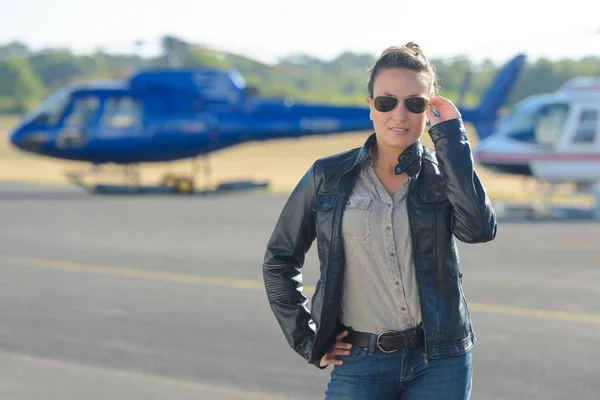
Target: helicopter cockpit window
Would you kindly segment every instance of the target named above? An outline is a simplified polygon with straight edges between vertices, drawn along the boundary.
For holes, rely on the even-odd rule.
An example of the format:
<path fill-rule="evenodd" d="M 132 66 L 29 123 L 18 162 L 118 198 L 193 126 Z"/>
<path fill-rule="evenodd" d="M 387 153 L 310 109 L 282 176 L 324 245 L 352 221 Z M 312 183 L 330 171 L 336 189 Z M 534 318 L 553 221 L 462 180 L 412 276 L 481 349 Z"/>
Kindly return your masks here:
<path fill-rule="evenodd" d="M 32 123 L 38 125 L 50 127 L 56 126 L 70 100 L 70 94 L 67 90 L 63 89 L 58 91 L 46 99 L 37 109 L 32 112 Z"/>
<path fill-rule="evenodd" d="M 568 106 L 565 104 L 547 104 L 539 105 L 532 109 L 522 112 L 522 115 L 516 115 L 506 121 L 503 127 L 503 132 L 515 140 L 546 146 L 552 146 L 556 144 L 561 137 L 568 113 Z"/>
<path fill-rule="evenodd" d="M 100 126 L 115 128 L 128 128 L 137 126 L 139 124 L 141 117 L 141 107 L 138 101 L 128 96 L 123 96 L 119 97 L 112 97 L 106 99 L 103 112 L 100 121 Z"/>
<path fill-rule="evenodd" d="M 507 135 L 517 140 L 530 142 L 534 142 L 533 133 L 533 129 L 535 118 L 534 114 L 530 113 L 524 113 L 522 116 L 516 113 L 508 117 L 502 124 L 499 129 L 499 132 Z"/>
<path fill-rule="evenodd" d="M 95 96 L 90 95 L 90 96 L 79 97 L 74 100 L 72 108 L 69 114 L 65 118 L 64 125 L 67 127 L 77 127 L 88 126 L 92 124 L 99 108 L 99 99 Z"/>
<path fill-rule="evenodd" d="M 584 110 L 580 115 L 577 130 L 574 137 L 573 142 L 576 143 L 592 144 L 595 140 L 596 131 L 598 123 L 598 114 L 597 110 Z"/>

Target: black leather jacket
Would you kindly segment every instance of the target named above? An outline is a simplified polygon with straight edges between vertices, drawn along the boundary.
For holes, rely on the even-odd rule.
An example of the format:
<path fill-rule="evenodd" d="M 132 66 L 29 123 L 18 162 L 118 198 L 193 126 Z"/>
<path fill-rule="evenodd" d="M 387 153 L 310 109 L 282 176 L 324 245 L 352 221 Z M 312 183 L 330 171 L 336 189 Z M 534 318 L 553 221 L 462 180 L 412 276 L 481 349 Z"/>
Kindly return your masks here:
<path fill-rule="evenodd" d="M 416 143 L 399 156 L 396 174 L 406 171 L 410 178 L 410 189 L 407 203 L 414 253 L 414 259 L 426 339 L 426 357 L 430 359 L 462 354 L 470 350 L 476 343 L 464 294 L 455 238 L 467 243 L 478 243 L 490 241 L 495 237 L 497 228 L 496 217 L 481 182 L 474 171 L 473 158 L 462 120 L 452 119 L 435 125 L 428 130 L 435 146 L 435 152 Z M 341 306 L 342 286 L 344 267 L 344 253 L 341 231 L 342 214 L 360 168 L 376 138 L 373 133 L 362 147 L 340 154 L 317 160 L 299 182 L 284 207 L 267 246 L 263 267 L 263 275 L 268 300 L 290 346 L 310 363 L 316 366 L 335 340 L 335 335 L 342 329 L 338 322 Z M 316 237 L 320 264 L 320 273 L 309 311 L 308 300 L 302 293 L 301 269 L 307 252 Z"/>

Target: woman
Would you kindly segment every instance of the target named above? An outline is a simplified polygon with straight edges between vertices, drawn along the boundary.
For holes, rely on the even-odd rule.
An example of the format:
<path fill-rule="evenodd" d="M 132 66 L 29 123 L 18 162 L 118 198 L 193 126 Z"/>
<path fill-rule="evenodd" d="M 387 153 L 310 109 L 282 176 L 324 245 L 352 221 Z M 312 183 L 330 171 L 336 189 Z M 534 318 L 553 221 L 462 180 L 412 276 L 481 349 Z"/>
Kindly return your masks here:
<path fill-rule="evenodd" d="M 291 347 L 309 362 L 320 368 L 334 365 L 325 399 L 469 399 L 471 390 L 471 350 L 476 343 L 464 294 L 455 238 L 467 243 L 485 243 L 495 238 L 497 226 L 494 212 L 474 168 L 470 147 L 459 112 L 449 100 L 437 96 L 437 77 L 419 46 L 411 42 L 404 46 L 387 48 L 375 64 L 369 80 L 367 100 L 375 131 L 360 148 L 316 161 L 300 181 L 284 207 L 267 247 L 263 267 L 263 275 L 269 303 Z M 309 310 L 302 289 L 301 269 L 305 255 L 316 237 L 321 274 Z M 419 139 L 429 122 L 428 132 L 434 144 L 435 152 L 421 145 Z"/>

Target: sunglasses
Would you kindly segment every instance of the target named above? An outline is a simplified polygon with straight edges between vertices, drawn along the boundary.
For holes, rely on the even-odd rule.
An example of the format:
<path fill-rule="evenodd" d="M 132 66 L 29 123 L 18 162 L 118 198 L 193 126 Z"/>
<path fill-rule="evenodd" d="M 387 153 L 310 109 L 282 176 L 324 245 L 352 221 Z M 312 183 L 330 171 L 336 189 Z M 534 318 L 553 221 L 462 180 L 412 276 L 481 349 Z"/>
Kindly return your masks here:
<path fill-rule="evenodd" d="M 384 112 L 389 112 L 393 110 L 397 107 L 399 103 L 399 99 L 393 96 L 384 95 L 377 97 L 373 100 L 374 106 L 377 111 Z M 409 97 L 404 99 L 404 106 L 409 112 L 417 114 L 421 114 L 427 109 L 428 105 L 428 100 L 422 97 Z"/>

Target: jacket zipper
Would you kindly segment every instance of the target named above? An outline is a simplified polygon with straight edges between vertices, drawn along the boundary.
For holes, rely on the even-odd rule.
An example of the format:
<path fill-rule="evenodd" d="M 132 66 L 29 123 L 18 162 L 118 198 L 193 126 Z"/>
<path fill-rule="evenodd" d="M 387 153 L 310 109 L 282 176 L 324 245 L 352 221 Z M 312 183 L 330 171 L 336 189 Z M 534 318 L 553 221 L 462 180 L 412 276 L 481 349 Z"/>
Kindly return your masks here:
<path fill-rule="evenodd" d="M 410 181 L 410 185 L 409 200 L 407 203 L 407 212 L 409 220 L 409 226 L 411 234 L 411 239 L 413 247 L 413 259 L 415 266 L 415 276 L 416 276 L 419 289 L 421 309 L 424 316 L 423 297 L 421 290 L 421 285 L 419 279 L 419 274 L 417 266 L 417 257 L 415 257 L 416 247 L 414 231 L 412 213 L 411 207 L 410 194 L 412 191 L 414 183 L 414 179 L 411 177 L 409 177 Z M 428 365 L 428 347 L 427 332 L 425 328 L 425 323 L 423 317 L 423 328 L 425 340 L 424 341 L 424 353 L 423 357 L 424 359 L 425 365 Z"/>

